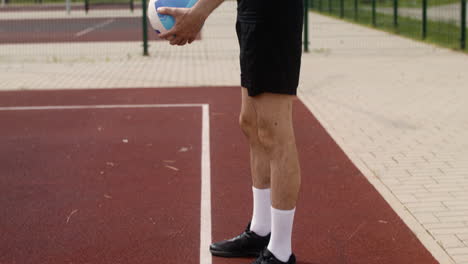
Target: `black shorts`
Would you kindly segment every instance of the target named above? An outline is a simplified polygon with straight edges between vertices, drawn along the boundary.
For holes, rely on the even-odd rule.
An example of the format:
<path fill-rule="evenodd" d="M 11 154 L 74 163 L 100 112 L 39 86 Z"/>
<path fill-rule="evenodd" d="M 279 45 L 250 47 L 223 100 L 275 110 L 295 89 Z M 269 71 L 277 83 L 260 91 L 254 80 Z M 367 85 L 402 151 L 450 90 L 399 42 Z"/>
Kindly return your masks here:
<path fill-rule="evenodd" d="M 236 30 L 240 47 L 241 85 L 248 89 L 249 96 L 254 96 L 266 92 L 284 94 L 296 95 L 299 80 L 302 48 L 303 7 L 302 0 L 287 0 L 296 3 L 289 6 L 287 10 L 283 10 L 277 18 L 266 16 L 260 16 L 251 12 L 238 12 L 236 26 Z"/>

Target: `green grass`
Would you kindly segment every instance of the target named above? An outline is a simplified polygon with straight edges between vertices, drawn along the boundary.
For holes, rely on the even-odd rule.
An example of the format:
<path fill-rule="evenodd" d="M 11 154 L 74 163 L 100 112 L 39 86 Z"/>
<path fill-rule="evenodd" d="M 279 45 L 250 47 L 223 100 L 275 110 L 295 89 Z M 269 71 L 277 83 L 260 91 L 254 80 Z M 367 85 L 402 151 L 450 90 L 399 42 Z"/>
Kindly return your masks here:
<path fill-rule="evenodd" d="M 456 50 L 460 50 L 460 40 L 461 32 L 460 25 L 453 24 L 441 21 L 436 21 L 428 20 L 427 25 L 427 36 L 423 41 L 422 37 L 422 21 L 418 19 L 398 16 L 398 26 L 394 27 L 394 20 L 393 15 L 378 13 L 376 15 L 376 26 L 373 25 L 372 17 L 372 13 L 370 9 L 358 9 L 357 17 L 355 16 L 354 5 L 354 1 L 350 0 L 344 0 L 344 20 L 354 23 L 365 25 L 388 32 L 398 34 L 410 38 L 445 47 Z M 317 2 L 313 9 L 314 11 L 318 11 L 323 14 L 335 17 L 340 17 L 341 13 L 340 2 L 339 0 L 331 0 L 331 6 L 329 6 L 328 0 L 322 0 L 322 12 L 318 10 L 319 6 Z M 361 7 L 366 4 L 359 2 L 357 6 Z M 468 49 L 462 50 L 468 53 Z"/>
<path fill-rule="evenodd" d="M 417 8 L 422 8 L 422 6 L 423 0 L 398 0 L 398 7 Z M 427 1 L 428 7 L 434 6 L 437 6 L 449 4 L 460 3 L 460 0 L 429 0 Z M 377 0 L 379 6 L 392 7 L 393 5 L 393 1 L 381 1 Z"/>
<path fill-rule="evenodd" d="M 423 0 L 397 0 L 398 2 L 398 7 L 409 8 L 422 8 L 422 6 Z M 461 4 L 461 0 L 428 0 L 427 5 L 428 3 L 428 7 L 435 6 L 445 5 L 450 4 L 454 4 L 456 3 Z M 382 7 L 393 7 L 394 3 L 394 0 L 376 0 L 377 6 Z M 362 5 L 371 6 L 372 0 L 364 0 L 359 2 Z M 327 6 L 328 6 L 328 4 L 329 0 L 322 0 L 322 5 Z M 319 3 L 320 0 L 310 0 L 310 1 L 315 3 Z M 336 0 L 331 0 L 332 2 Z"/>

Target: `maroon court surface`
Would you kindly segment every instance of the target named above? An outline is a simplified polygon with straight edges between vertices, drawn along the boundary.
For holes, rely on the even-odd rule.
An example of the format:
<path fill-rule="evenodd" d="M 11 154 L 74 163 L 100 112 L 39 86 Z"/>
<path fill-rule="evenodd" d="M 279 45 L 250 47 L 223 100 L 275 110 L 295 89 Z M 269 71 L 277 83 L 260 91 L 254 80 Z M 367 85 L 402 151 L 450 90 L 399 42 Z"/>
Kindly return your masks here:
<path fill-rule="evenodd" d="M 143 37 L 142 24 L 142 17 L 117 17 L 106 18 L 54 18 L 48 19 L 0 20 L 0 43 L 4 44 L 23 43 L 43 43 L 66 42 L 84 42 L 107 41 L 142 41 Z M 160 40 L 160 39 L 148 24 L 148 34 L 149 40 Z"/>
<path fill-rule="evenodd" d="M 1 264 L 20 263 L 199 263 L 200 240 L 201 128 L 202 117 L 200 107 L 171 107 L 165 108 L 96 109 L 0 111 L 1 128 L 0 135 L 0 259 Z M 432 264 L 437 262 L 367 180 L 351 162 L 303 104 L 298 99 L 295 103 L 294 118 L 303 178 L 294 231 L 294 249 L 300 264 Z M 251 215 L 251 187 L 248 160 L 248 147 L 237 123 L 240 106 L 240 87 L 210 87 L 206 88 L 178 88 L 0 92 L 0 107 L 15 106 L 166 104 L 210 104 L 210 115 L 212 238 L 216 240 L 232 237 L 243 230 Z M 231 259 L 213 258 L 213 264 L 251 263 L 251 259 Z"/>

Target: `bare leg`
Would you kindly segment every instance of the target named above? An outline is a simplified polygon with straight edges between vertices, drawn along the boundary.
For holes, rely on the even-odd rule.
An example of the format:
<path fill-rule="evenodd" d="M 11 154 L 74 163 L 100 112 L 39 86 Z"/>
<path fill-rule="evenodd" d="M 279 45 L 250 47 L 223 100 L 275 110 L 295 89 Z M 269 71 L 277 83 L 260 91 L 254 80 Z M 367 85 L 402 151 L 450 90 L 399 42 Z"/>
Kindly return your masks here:
<path fill-rule="evenodd" d="M 292 104 L 293 96 L 273 94 L 266 93 L 255 97 L 249 97 L 246 89 L 242 87 L 242 106 L 239 120 L 240 125 L 248 140 L 249 145 L 254 197 L 254 210 L 251 229 L 234 238 L 214 243 L 209 247 L 213 255 L 226 257 L 241 256 L 255 256 L 261 251 L 259 258 L 272 257 L 266 253 L 271 252 L 277 259 L 283 262 L 295 263 L 295 259 L 291 249 L 291 237 L 294 214 L 300 183 L 300 172 L 292 124 Z M 259 223 L 257 226 L 259 231 L 266 231 L 262 234 L 255 229 L 255 222 Z"/>
<path fill-rule="evenodd" d="M 240 126 L 242 130 L 247 137 L 250 149 L 250 160 L 252 181 L 255 188 L 261 189 L 270 188 L 270 161 L 265 149 L 260 142 L 258 137 L 257 114 L 253 104 L 253 99 L 247 95 L 247 88 L 241 88 L 242 96 L 242 102 L 241 111 L 239 119 Z"/>
<path fill-rule="evenodd" d="M 294 96 L 278 94 L 265 93 L 253 98 L 253 105 L 257 115 L 258 139 L 264 150 L 261 155 L 265 154 L 267 158 L 262 157 L 261 160 L 270 159 L 272 199 L 272 206 L 277 209 L 288 210 L 295 208 L 300 186 L 300 168 L 295 140 L 294 130 L 292 123 L 292 103 Z"/>
<path fill-rule="evenodd" d="M 295 210 L 300 184 L 300 168 L 298 158 L 292 121 L 292 105 L 294 96 L 278 94 L 265 93 L 255 97 L 253 105 L 257 115 L 257 122 L 258 136 L 260 143 L 265 150 L 265 154 L 270 161 L 272 201 L 271 216 L 271 237 L 267 248 L 276 258 L 282 262 L 289 262 L 294 263 L 294 255 L 292 254 L 291 241 Z"/>
<path fill-rule="evenodd" d="M 248 96 L 247 89 L 242 88 L 242 104 L 240 118 L 240 125 L 249 142 L 250 152 L 250 157 L 251 173 L 253 185 L 252 189 L 253 197 L 253 210 L 250 230 L 260 236 L 264 237 L 270 234 L 271 230 L 271 200 L 270 177 L 270 160 L 265 149 L 259 140 L 257 122 L 257 115 L 253 105 L 252 98 Z"/>

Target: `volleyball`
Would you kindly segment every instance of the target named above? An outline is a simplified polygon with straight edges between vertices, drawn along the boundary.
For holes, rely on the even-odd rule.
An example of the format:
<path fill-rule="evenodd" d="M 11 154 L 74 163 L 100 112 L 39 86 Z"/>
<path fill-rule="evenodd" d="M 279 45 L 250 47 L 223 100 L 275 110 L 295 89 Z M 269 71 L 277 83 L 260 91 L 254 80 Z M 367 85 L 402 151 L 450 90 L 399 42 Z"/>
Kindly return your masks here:
<path fill-rule="evenodd" d="M 152 27 L 158 34 L 167 32 L 174 26 L 175 22 L 175 18 L 169 15 L 160 14 L 156 11 L 160 7 L 188 8 L 192 7 L 198 0 L 150 0 L 148 7 L 148 18 Z"/>

